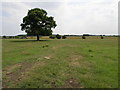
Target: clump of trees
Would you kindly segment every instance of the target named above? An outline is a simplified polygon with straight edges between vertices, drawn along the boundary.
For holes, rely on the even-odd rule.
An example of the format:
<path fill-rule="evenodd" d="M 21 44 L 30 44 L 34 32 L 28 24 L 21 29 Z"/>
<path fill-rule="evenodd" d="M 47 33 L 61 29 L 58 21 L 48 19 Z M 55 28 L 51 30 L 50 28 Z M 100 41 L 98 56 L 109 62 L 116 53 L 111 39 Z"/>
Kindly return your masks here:
<path fill-rule="evenodd" d="M 88 34 L 83 34 L 82 39 L 86 39 L 86 36 L 91 36 Z"/>
<path fill-rule="evenodd" d="M 8 38 L 4 35 L 4 36 L 1 37 L 4 39 Z"/>
<path fill-rule="evenodd" d="M 48 35 L 46 36 L 52 35 L 52 28 L 55 28 L 57 25 L 55 19 L 54 21 L 54 17 L 50 16 L 51 17 L 47 16 L 47 12 L 44 10 L 39 8 L 36 8 L 29 10 L 27 14 L 28 15 L 23 18 L 23 23 L 21 23 L 21 30 L 26 32 L 28 36 L 29 35 L 33 36 L 31 35 L 36 36 L 37 36 L 37 40 L 39 40 L 39 36 L 41 35 L 44 36 Z"/>
<path fill-rule="evenodd" d="M 104 39 L 103 35 L 100 35 L 102 40 L 103 39 Z"/>
<path fill-rule="evenodd" d="M 84 36 L 82 36 L 82 39 L 86 39 L 86 37 Z"/>
<path fill-rule="evenodd" d="M 50 35 L 49 38 L 54 39 L 55 39 L 55 35 Z"/>
<path fill-rule="evenodd" d="M 57 39 L 61 39 L 61 35 L 57 34 L 56 37 Z"/>
<path fill-rule="evenodd" d="M 66 38 L 65 34 L 63 37 L 62 35 L 62 39 L 66 39 Z"/>
<path fill-rule="evenodd" d="M 101 35 L 101 39 L 104 39 L 103 35 L 102 37 Z"/>
<path fill-rule="evenodd" d="M 27 39 L 27 36 L 2 36 L 3 39 Z"/>
<path fill-rule="evenodd" d="M 68 38 L 64 35 L 62 36 L 58 34 L 56 35 L 50 35 L 49 38 L 52 39 L 56 39 L 54 38 L 61 39 L 61 38 L 64 39 Z"/>

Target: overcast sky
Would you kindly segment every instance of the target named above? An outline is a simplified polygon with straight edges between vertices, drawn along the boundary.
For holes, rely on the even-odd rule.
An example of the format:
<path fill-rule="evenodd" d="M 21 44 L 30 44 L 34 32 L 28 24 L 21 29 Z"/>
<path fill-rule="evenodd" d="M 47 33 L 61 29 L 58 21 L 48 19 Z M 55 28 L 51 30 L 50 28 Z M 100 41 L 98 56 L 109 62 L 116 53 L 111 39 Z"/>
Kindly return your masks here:
<path fill-rule="evenodd" d="M 57 24 L 57 26 L 53 31 L 54 34 L 86 34 L 84 33 L 93 34 L 118 34 L 118 1 L 120 0 L 44 0 L 44 3 L 43 0 L 27 0 L 24 2 L 25 0 L 5 0 L 3 1 L 2 2 L 2 9 L 0 9 L 2 17 L 0 17 L 0 23 L 2 23 L 2 35 L 13 35 L 24 34 L 24 31 L 21 31 L 21 29 L 20 25 L 22 22 L 23 17 L 27 15 L 28 10 L 32 9 L 33 8 L 41 8 L 47 11 L 48 12 L 48 16 L 53 16 Z"/>

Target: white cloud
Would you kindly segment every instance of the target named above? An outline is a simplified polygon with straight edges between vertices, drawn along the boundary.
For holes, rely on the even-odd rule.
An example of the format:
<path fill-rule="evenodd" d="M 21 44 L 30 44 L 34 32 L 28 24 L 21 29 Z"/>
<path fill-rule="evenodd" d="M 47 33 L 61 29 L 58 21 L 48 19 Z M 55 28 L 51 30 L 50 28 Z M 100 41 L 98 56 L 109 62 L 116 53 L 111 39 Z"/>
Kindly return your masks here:
<path fill-rule="evenodd" d="M 8 3 L 3 3 L 3 14 L 2 19 L 3 17 L 2 21 L 3 25 L 2 23 L 3 27 L 3 32 L 2 32 L 5 36 L 5 34 L 10 35 L 15 35 L 20 33 L 24 33 L 21 31 L 20 30 L 20 23 L 22 22 L 22 18 L 28 13 L 25 12 L 27 12 L 29 7 L 27 6 L 23 3 L 16 3 L 6 2 Z"/>
<path fill-rule="evenodd" d="M 6 3 L 3 3 L 3 10 L 2 8 L 3 14 L 3 34 L 9 35 L 13 35 L 17 34 L 22 33 L 20 30 L 20 23 L 22 22 L 22 18 L 27 14 L 28 9 L 30 9 L 36 7 L 42 8 L 46 10 L 48 13 L 48 15 L 50 15 L 54 16 L 56 21 L 57 21 L 57 25 L 58 25 L 54 31 L 54 33 L 65 34 L 81 34 L 85 33 L 100 34 L 117 34 L 118 30 L 117 28 L 118 24 L 117 22 L 118 16 L 117 11 L 118 7 L 117 6 L 118 0 L 63 0 L 60 2 L 55 2 L 55 0 L 51 0 L 47 2 L 46 3 L 41 1 L 41 2 L 38 3 L 38 1 L 38 0 L 33 1 L 37 3 L 31 3 L 32 0 L 29 1 L 29 3 L 27 2 L 21 2 L 21 0 L 15 0 L 18 2 L 9 2 L 8 4 L 8 0 L 5 0 Z"/>
<path fill-rule="evenodd" d="M 63 31 L 64 29 L 64 33 L 80 34 L 84 33 L 101 34 L 117 34 L 118 31 L 117 26 L 117 11 L 116 13 L 117 8 L 114 7 L 115 3 L 116 3 L 118 2 L 112 3 L 108 3 L 107 5 L 105 1 L 105 3 L 99 0 L 97 0 L 97 2 L 95 1 L 91 2 L 87 3 L 89 2 L 82 4 L 84 5 L 81 5 L 77 2 L 73 4 L 72 3 L 70 4 L 68 3 L 65 9 L 66 9 L 66 12 L 64 17 L 62 18 L 64 18 L 64 22 L 61 24 L 64 24 Z M 56 31 L 55 31 L 56 33 L 58 32 Z M 63 33 L 61 32 L 60 32 L 61 34 Z"/>

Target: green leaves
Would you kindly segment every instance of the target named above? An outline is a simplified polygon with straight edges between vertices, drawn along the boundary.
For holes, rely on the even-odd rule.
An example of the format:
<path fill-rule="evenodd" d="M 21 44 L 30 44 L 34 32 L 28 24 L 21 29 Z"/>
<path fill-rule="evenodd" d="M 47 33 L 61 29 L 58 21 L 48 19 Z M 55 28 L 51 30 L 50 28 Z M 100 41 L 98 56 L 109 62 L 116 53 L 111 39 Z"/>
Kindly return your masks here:
<path fill-rule="evenodd" d="M 47 12 L 45 10 L 37 8 L 36 8 L 29 10 L 27 14 L 28 15 L 23 18 L 23 23 L 21 25 L 21 30 L 27 32 L 28 36 L 29 34 L 32 35 L 51 35 L 52 33 L 52 32 L 51 28 L 55 28 L 57 25 L 55 21 L 54 22 L 54 17 L 50 16 L 50 17 L 47 16 Z"/>

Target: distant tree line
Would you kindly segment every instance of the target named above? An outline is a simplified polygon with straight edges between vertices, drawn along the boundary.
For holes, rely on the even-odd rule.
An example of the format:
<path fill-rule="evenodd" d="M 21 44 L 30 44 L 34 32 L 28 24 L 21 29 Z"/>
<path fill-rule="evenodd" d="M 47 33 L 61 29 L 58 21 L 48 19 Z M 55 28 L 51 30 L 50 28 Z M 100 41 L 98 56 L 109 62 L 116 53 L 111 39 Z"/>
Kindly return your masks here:
<path fill-rule="evenodd" d="M 83 34 L 82 39 L 86 39 L 86 37 L 91 36 L 97 36 L 95 35 Z M 101 39 L 105 39 L 104 38 L 105 35 L 97 35 L 101 37 Z"/>
<path fill-rule="evenodd" d="M 4 39 L 27 39 L 27 36 L 21 36 L 23 35 L 19 36 L 20 35 L 16 36 L 5 36 L 5 35 L 1 37 Z"/>
<path fill-rule="evenodd" d="M 30 35 L 26 34 L 28 35 L 23 35 L 11 36 L 5 36 L 5 35 L 1 37 L 4 39 L 27 39 L 27 37 L 32 36 L 36 36 L 34 35 Z M 52 39 L 56 39 L 54 38 L 59 39 L 64 39 L 68 38 L 64 35 L 60 35 L 58 34 L 56 35 L 50 35 L 49 38 Z M 46 36 L 48 36 L 47 34 Z"/>
<path fill-rule="evenodd" d="M 49 38 L 53 39 L 57 38 L 55 39 L 62 39 L 60 38 L 65 39 L 68 38 L 64 35 L 62 36 L 58 34 L 56 35 L 50 35 Z"/>
<path fill-rule="evenodd" d="M 91 35 L 87 34 L 79 35 L 60 35 L 58 34 L 54 35 L 55 34 L 51 35 L 50 36 L 48 35 L 42 35 L 44 36 L 49 36 L 49 38 L 52 39 L 56 39 L 54 38 L 59 39 L 66 39 L 68 37 L 75 37 L 73 36 L 78 37 L 79 37 L 83 39 L 85 39 L 90 36 L 99 36 L 102 40 L 103 38 L 104 40 L 105 36 L 110 37 L 119 37 L 120 35 Z M 3 35 L 5 36 L 0 36 L 0 38 L 7 39 L 26 39 L 30 36 L 37 36 L 35 35 L 26 34 L 24 35 L 10 36 Z"/>

